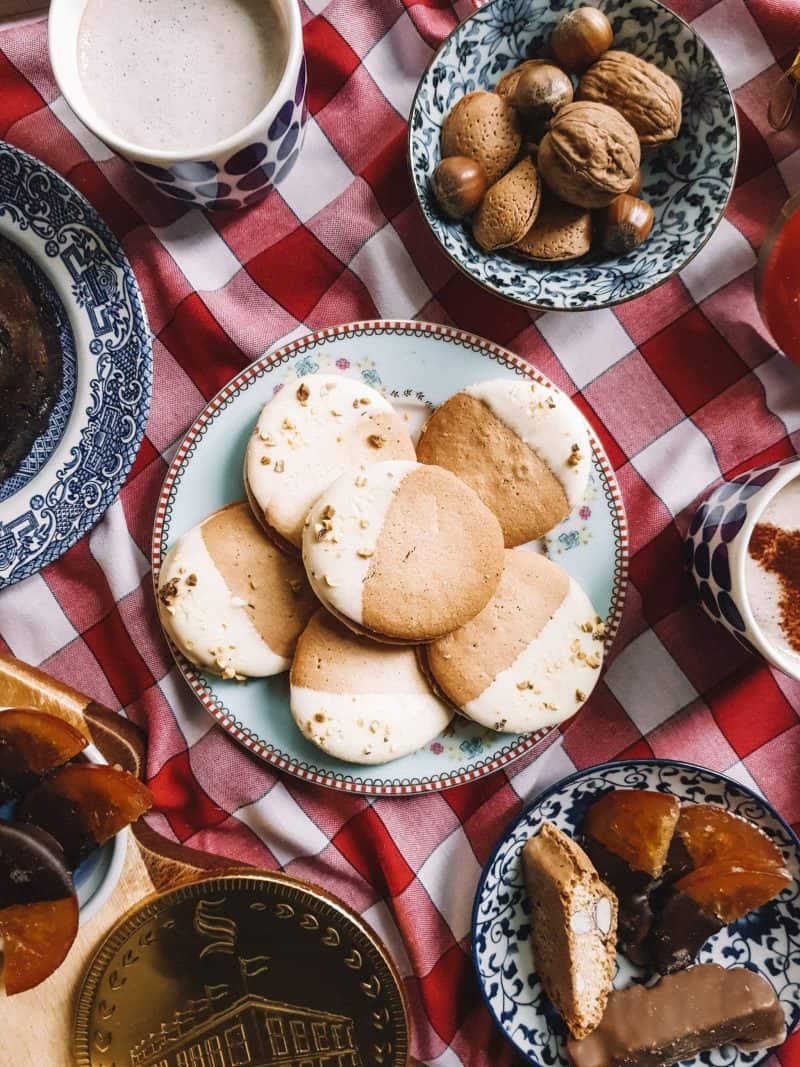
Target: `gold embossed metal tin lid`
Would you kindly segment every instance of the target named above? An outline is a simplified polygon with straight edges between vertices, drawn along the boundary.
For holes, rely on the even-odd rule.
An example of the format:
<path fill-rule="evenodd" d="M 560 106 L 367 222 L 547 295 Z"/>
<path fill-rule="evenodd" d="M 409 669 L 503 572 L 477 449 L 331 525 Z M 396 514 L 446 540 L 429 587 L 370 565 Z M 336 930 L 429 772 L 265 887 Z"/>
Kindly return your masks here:
<path fill-rule="evenodd" d="M 373 931 L 340 901 L 319 889 L 276 873 L 226 875 L 192 883 L 144 901 L 111 930 L 89 967 L 79 996 L 75 1024 L 75 1061 L 78 1067 L 405 1067 L 408 1055 L 407 1016 L 401 982 L 389 955 Z"/>

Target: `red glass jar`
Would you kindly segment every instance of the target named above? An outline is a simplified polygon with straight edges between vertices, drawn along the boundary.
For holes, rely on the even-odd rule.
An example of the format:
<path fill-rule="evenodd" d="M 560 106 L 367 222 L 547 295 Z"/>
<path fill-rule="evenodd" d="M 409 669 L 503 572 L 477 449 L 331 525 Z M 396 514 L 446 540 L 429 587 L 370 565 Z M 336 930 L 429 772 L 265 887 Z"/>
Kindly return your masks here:
<path fill-rule="evenodd" d="M 793 361 L 800 363 L 800 192 L 787 201 L 761 249 L 756 277 L 756 292 L 759 310 L 777 345 Z"/>

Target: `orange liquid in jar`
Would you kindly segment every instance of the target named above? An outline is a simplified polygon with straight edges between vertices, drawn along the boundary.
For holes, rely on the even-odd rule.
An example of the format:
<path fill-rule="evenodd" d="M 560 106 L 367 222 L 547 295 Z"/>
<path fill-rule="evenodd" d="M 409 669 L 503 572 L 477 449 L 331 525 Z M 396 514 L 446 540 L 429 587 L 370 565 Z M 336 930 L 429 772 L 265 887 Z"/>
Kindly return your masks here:
<path fill-rule="evenodd" d="M 759 273 L 759 288 L 758 295 L 761 314 L 776 343 L 786 355 L 794 361 L 800 364 L 800 203 L 795 199 L 785 207 L 781 217 L 782 223 L 762 249 Z"/>

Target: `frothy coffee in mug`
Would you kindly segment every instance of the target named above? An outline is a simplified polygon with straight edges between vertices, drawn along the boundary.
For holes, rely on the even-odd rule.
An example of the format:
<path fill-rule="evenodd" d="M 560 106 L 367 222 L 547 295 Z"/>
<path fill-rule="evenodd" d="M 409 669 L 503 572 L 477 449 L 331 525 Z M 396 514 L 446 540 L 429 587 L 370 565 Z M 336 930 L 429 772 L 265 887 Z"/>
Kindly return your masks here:
<path fill-rule="evenodd" d="M 770 643 L 788 655 L 800 659 L 800 477 L 783 487 L 767 505 L 753 531 L 748 548 L 746 567 L 747 590 L 751 608 L 761 630 Z"/>
<path fill-rule="evenodd" d="M 163 152 L 185 152 L 211 145 L 240 131 L 263 109 L 277 88 L 288 60 L 288 36 L 278 0 L 88 0 L 81 22 L 78 40 L 78 62 L 82 86 L 91 105 L 114 133 L 137 146 Z"/>

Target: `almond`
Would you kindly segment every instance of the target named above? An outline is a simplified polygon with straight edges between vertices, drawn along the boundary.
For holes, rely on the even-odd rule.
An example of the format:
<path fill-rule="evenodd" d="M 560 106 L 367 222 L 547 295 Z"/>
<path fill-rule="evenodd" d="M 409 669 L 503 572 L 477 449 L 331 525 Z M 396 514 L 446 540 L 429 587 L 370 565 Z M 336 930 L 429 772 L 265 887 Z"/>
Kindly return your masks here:
<path fill-rule="evenodd" d="M 544 193 L 540 210 L 533 225 L 521 240 L 514 245 L 514 251 L 527 258 L 553 262 L 577 258 L 588 252 L 591 245 L 592 228 L 590 211 L 559 201 L 552 194 Z"/>
<path fill-rule="evenodd" d="M 603 103 L 617 109 L 636 131 L 642 144 L 648 146 L 657 146 L 676 137 L 681 126 L 682 94 L 676 82 L 654 65 L 626 52 L 612 50 L 607 52 L 587 70 L 579 82 L 576 99 Z"/>
<path fill-rule="evenodd" d="M 489 189 L 483 199 L 473 219 L 473 231 L 476 241 L 485 252 L 513 245 L 526 234 L 534 222 L 539 209 L 541 187 L 536 167 L 530 159 L 523 159 Z"/>
<path fill-rule="evenodd" d="M 459 100 L 444 120 L 441 136 L 441 152 L 443 157 L 466 156 L 482 164 L 490 186 L 504 175 L 514 163 L 521 143 L 521 130 L 516 112 L 509 102 L 495 93 L 475 90 Z"/>

